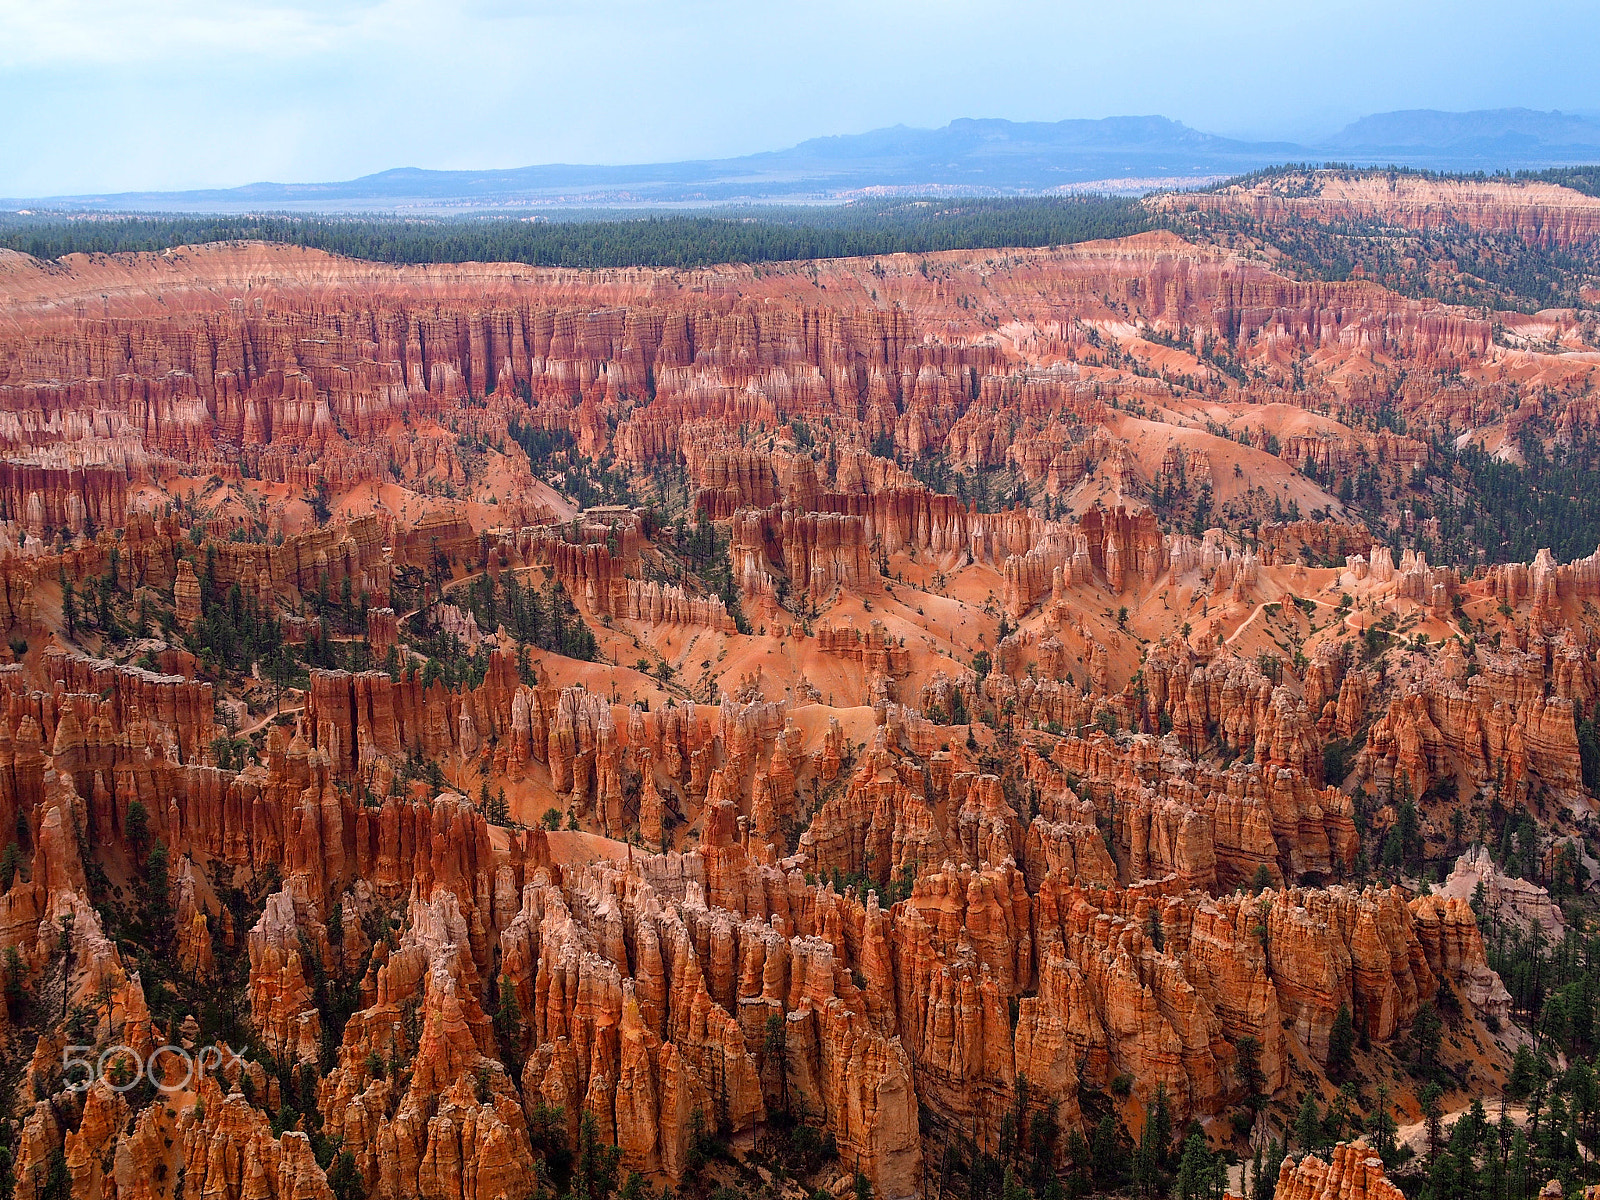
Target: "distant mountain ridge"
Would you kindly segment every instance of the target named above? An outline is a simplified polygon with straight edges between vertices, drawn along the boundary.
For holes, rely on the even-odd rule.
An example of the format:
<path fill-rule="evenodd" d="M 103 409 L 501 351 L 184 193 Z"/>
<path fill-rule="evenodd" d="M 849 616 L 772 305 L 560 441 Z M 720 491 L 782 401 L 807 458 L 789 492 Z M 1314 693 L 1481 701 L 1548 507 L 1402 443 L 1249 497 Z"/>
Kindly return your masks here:
<path fill-rule="evenodd" d="M 1388 151 L 1410 154 L 1439 155 L 1461 161 L 1476 155 L 1497 159 L 1526 152 L 1541 161 L 1510 164 L 1518 166 L 1575 165 L 1567 162 L 1545 162 L 1544 157 L 1572 151 L 1593 155 L 1600 146 L 1600 121 L 1590 116 L 1513 108 L 1456 113 L 1431 110 L 1409 110 L 1378 114 L 1359 119 L 1318 145 L 1329 150 L 1348 148 L 1367 155 Z"/>
<path fill-rule="evenodd" d="M 604 205 L 715 204 L 739 201 L 829 200 L 875 192 L 914 191 L 1006 195 L 1097 189 L 1128 192 L 1203 182 L 1288 161 L 1338 160 L 1361 165 L 1392 165 L 1470 172 L 1600 163 L 1600 119 L 1590 115 L 1513 108 L 1467 112 L 1412 110 L 1371 115 L 1316 143 L 1249 141 L 1213 135 L 1157 115 L 1021 123 L 998 119 L 959 119 L 938 130 L 896 126 L 862 133 L 811 139 L 785 149 L 726 159 L 612 166 L 553 164 L 498 170 L 444 171 L 402 167 L 342 182 L 288 184 L 263 182 L 230 189 L 128 193 L 4 202 L 13 208 L 29 203 L 88 210 L 240 211 L 334 211 L 483 209 Z"/>

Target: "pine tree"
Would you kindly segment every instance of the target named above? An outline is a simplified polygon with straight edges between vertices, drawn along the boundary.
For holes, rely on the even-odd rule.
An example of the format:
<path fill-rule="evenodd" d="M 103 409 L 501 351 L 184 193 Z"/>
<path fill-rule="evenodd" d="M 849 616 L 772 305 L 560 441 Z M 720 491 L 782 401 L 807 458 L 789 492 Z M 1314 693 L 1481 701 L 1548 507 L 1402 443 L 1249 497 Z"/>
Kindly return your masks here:
<path fill-rule="evenodd" d="M 1402 796 L 1397 825 L 1400 837 L 1402 854 L 1407 865 L 1414 866 L 1419 865 L 1423 847 L 1417 810 L 1412 796 L 1409 775 L 1403 774 L 1401 778 Z"/>
<path fill-rule="evenodd" d="M 951 719 L 951 725 L 964 725 L 969 723 L 969 716 L 963 695 L 958 687 L 952 692 Z"/>
<path fill-rule="evenodd" d="M 570 1194 L 571 1200 L 604 1200 L 615 1191 L 621 1152 L 618 1146 L 606 1146 L 600 1142 L 597 1123 L 592 1113 L 585 1112 L 580 1121 L 577 1156 L 573 1167 Z"/>
<path fill-rule="evenodd" d="M 1441 1158 L 1441 1163 L 1448 1161 L 1448 1165 L 1440 1177 L 1442 1185 L 1450 1189 L 1448 1195 L 1468 1197 L 1480 1194 L 1480 1179 L 1475 1160 L 1483 1132 L 1487 1126 L 1479 1103 L 1475 1102 L 1468 1115 L 1457 1122 L 1453 1130 L 1448 1151 Z M 1486 1157 L 1496 1158 L 1492 1151 Z"/>
<path fill-rule="evenodd" d="M 1379 1155 L 1386 1165 L 1392 1165 L 1394 1161 L 1397 1126 L 1389 1110 L 1388 1098 L 1389 1094 L 1387 1085 L 1380 1082 L 1377 1088 L 1378 1103 L 1375 1110 L 1368 1120 L 1368 1129 L 1372 1136 L 1373 1144 Z"/>
<path fill-rule="evenodd" d="M 1118 1144 L 1118 1130 L 1115 1118 L 1109 1111 L 1102 1118 L 1095 1131 L 1091 1147 L 1091 1172 L 1096 1190 L 1107 1191 L 1114 1189 L 1120 1183 L 1122 1172 Z"/>
<path fill-rule="evenodd" d="M 364 1181 L 362 1177 L 354 1155 L 351 1151 L 345 1150 L 339 1153 L 327 1176 L 329 1186 L 336 1200 L 363 1200 L 365 1193 Z"/>
<path fill-rule="evenodd" d="M 1517 1128 L 1512 1138 L 1508 1168 L 1507 1195 L 1515 1200 L 1525 1200 L 1529 1196 L 1533 1165 L 1530 1159 L 1527 1137 L 1523 1129 Z"/>
<path fill-rule="evenodd" d="M 164 843 L 158 838 L 146 858 L 144 865 L 144 878 L 140 890 L 143 901 L 143 923 L 150 937 L 153 949 L 164 950 L 170 946 L 174 936 L 169 873 L 169 853 Z"/>
<path fill-rule="evenodd" d="M 1526 1043 L 1519 1045 L 1514 1057 L 1512 1069 L 1507 1083 L 1506 1092 L 1513 1100 L 1519 1100 L 1528 1096 L 1537 1082 L 1539 1070 L 1535 1056 L 1529 1046 Z"/>
<path fill-rule="evenodd" d="M 1437 1083 L 1430 1083 L 1421 1090 L 1419 1099 L 1428 1139 L 1428 1157 L 1430 1165 L 1436 1162 L 1441 1148 L 1442 1128 L 1442 1112 L 1440 1106 L 1441 1089 Z"/>
<path fill-rule="evenodd" d="M 1429 1170 L 1426 1184 L 1422 1193 L 1423 1200 L 1453 1200 L 1455 1197 L 1472 1194 L 1459 1191 L 1457 1160 L 1453 1154 L 1446 1150 L 1433 1162 Z"/>
<path fill-rule="evenodd" d="M 21 862 L 21 853 L 15 840 L 8 841 L 0 855 L 0 890 L 9 891 L 19 870 Z"/>
<path fill-rule="evenodd" d="M 1246 1035 L 1235 1044 L 1236 1055 L 1235 1072 L 1237 1081 L 1246 1093 L 1245 1104 L 1258 1114 L 1269 1099 L 1264 1095 L 1265 1076 L 1260 1066 L 1260 1043 L 1255 1037 Z"/>
<path fill-rule="evenodd" d="M 1330 1032 L 1327 1062 L 1328 1074 L 1336 1080 L 1342 1080 L 1349 1072 L 1352 1054 L 1356 1040 L 1352 1015 L 1348 1004 L 1341 1003 L 1337 1012 Z"/>
<path fill-rule="evenodd" d="M 1320 1146 L 1322 1139 L 1322 1123 L 1314 1091 L 1307 1090 L 1294 1124 L 1294 1140 L 1297 1148 L 1303 1152 L 1312 1152 Z"/>
<path fill-rule="evenodd" d="M 43 1186 L 39 1193 L 40 1200 L 71 1200 L 72 1192 L 72 1178 L 62 1149 L 58 1147 L 51 1150 L 47 1157 L 47 1164 Z"/>
<path fill-rule="evenodd" d="M 1171 1137 L 1171 1117 L 1169 1103 L 1164 1083 L 1158 1086 L 1146 1119 L 1135 1158 L 1135 1182 L 1142 1194 L 1149 1196 L 1162 1189 Z"/>
<path fill-rule="evenodd" d="M 1209 1200 L 1212 1180 L 1212 1157 L 1202 1136 L 1197 1133 L 1192 1135 L 1186 1140 L 1173 1193 L 1174 1200 Z"/>
<path fill-rule="evenodd" d="M 517 1066 L 521 1023 L 520 1009 L 514 988 L 508 978 L 503 974 L 498 977 L 496 1004 L 493 1019 L 493 1025 L 503 1061 Z"/>
<path fill-rule="evenodd" d="M 1342 1085 L 1323 1117 L 1323 1136 L 1325 1141 L 1330 1144 L 1345 1140 L 1345 1134 L 1354 1122 L 1354 1109 L 1357 1102 L 1357 1089 L 1352 1083 Z"/>
<path fill-rule="evenodd" d="M 1274 1138 L 1269 1145 L 1261 1171 L 1258 1175 L 1252 1200 L 1272 1200 L 1274 1195 L 1282 1165 L 1286 1157 L 1286 1146 Z"/>
<path fill-rule="evenodd" d="M 1167 1165 L 1172 1139 L 1172 1121 L 1169 1097 L 1164 1083 L 1159 1083 L 1153 1100 L 1150 1116 L 1146 1127 L 1153 1139 L 1158 1167 L 1164 1170 Z"/>
<path fill-rule="evenodd" d="M 1500 1155 L 1492 1146 L 1485 1156 L 1485 1163 L 1482 1178 L 1483 1183 L 1482 1194 L 1493 1200 L 1499 1200 L 1507 1195 L 1507 1179 L 1505 1163 Z"/>
<path fill-rule="evenodd" d="M 1436 1067 L 1438 1053 L 1442 1038 L 1442 1022 L 1433 1004 L 1425 1001 L 1419 1008 L 1414 1018 L 1409 1038 L 1418 1074 L 1425 1078 L 1431 1077 Z"/>
<path fill-rule="evenodd" d="M 789 1110 L 788 1087 L 787 1024 L 783 1016 L 772 1014 L 766 1020 L 763 1048 L 764 1061 L 777 1077 L 779 1083 L 781 1111 L 787 1114 Z"/>

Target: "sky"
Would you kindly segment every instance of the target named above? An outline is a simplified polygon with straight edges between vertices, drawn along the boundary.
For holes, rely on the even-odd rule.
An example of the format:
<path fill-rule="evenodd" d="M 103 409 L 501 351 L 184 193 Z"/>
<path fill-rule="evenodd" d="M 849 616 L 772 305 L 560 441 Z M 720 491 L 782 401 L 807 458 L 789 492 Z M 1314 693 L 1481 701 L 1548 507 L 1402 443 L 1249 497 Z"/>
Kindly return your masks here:
<path fill-rule="evenodd" d="M 1003 0 L 467 0 L 0 0 L 0 196 L 22 197 L 347 179 L 392 167 L 493 168 L 552 162 L 625 163 L 733 156 L 897 124 L 936 128 L 959 116 L 1041 120 L 1160 113 L 1209 132 L 1256 138 L 1313 139 L 1365 114 L 1403 108 L 1600 110 L 1600 5 L 1590 0 L 1509 3 L 1474 0 L 1347 0 L 1337 5 L 1251 0 L 1054 0 L 1008 3 Z"/>

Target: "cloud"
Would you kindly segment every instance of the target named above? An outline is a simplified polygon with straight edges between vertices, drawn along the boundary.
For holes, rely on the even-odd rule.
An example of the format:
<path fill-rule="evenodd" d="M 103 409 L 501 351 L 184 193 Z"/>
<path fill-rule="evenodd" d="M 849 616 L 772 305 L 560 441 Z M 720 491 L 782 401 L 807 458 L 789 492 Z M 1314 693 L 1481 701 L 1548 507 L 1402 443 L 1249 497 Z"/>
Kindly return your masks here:
<path fill-rule="evenodd" d="M 376 6 L 267 4 L 209 4 L 193 0 L 120 4 L 89 0 L 60 0 L 43 4 L 26 0 L 0 0 L 0 69 L 55 67 L 73 69 L 91 65 L 126 65 L 204 55 L 243 55 L 270 57 L 328 52 L 348 33 L 351 10 Z"/>
<path fill-rule="evenodd" d="M 1278 137 L 1323 132 L 1364 113 L 1399 107 L 1600 107 L 1591 63 L 1600 17 L 1590 4 L 1555 2 L 1536 24 L 1481 0 L 1350 0 L 1342 6 L 1298 6 L 1254 0 L 1147 0 L 1134 7 L 1087 0 L 825 0 L 734 3 L 729 0 L 457 0 L 212 0 L 0 0 L 0 196 L 240 184 L 248 181 L 339 179 L 396 166 L 485 167 L 547 162 L 628 162 L 752 153 L 816 136 L 902 123 L 932 127 L 964 115 L 1035 119 L 1159 112 L 1214 131 Z"/>

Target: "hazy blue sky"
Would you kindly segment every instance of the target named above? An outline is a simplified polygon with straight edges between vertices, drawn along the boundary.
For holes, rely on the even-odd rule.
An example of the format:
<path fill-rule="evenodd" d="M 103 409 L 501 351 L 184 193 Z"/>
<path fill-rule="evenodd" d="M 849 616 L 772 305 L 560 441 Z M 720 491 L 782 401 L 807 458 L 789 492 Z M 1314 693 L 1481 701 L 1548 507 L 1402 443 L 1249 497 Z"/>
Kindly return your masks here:
<path fill-rule="evenodd" d="M 607 0 L 548 2 L 399 0 L 0 0 L 0 196 L 349 178 L 394 166 L 505 167 L 552 161 L 616 163 L 734 155 L 899 123 L 934 127 L 962 115 L 1044 120 L 1158 112 L 1215 133 L 1279 137 L 1316 137 L 1366 113 L 1406 107 L 1600 109 L 1600 2 L 1507 3 L 1464 0 L 1345 0 L 1338 4 L 1272 0 L 1057 0 L 1047 3 L 958 0 Z"/>

